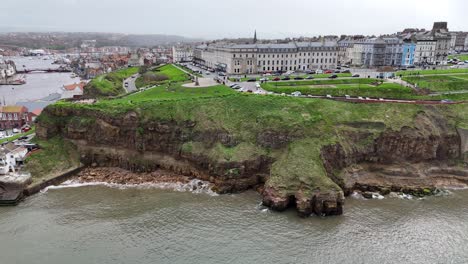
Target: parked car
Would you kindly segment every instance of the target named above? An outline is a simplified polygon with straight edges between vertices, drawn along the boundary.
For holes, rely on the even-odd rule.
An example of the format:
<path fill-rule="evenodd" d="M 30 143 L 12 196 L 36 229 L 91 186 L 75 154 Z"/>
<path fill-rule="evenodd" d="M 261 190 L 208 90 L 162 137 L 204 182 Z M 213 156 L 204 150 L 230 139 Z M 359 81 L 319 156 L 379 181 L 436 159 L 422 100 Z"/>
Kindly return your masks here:
<path fill-rule="evenodd" d="M 303 80 L 304 78 L 300 76 L 296 76 L 295 78 L 294 76 L 294 80 Z"/>
<path fill-rule="evenodd" d="M 327 70 L 323 72 L 326 74 L 330 74 L 334 72 L 331 70 Z"/>
<path fill-rule="evenodd" d="M 232 88 L 234 88 L 232 87 L 239 85 L 235 83 L 228 86 Z"/>
<path fill-rule="evenodd" d="M 357 78 L 361 76 L 358 74 L 353 74 L 352 77 Z"/>
<path fill-rule="evenodd" d="M 275 81 L 280 81 L 282 79 L 278 77 L 276 77 L 272 80 Z"/>
<path fill-rule="evenodd" d="M 327 98 L 332 98 L 332 96 L 327 94 L 326 97 Z"/>
<path fill-rule="evenodd" d="M 20 133 L 20 130 L 17 128 L 13 128 L 12 132 L 15 133 Z"/>
<path fill-rule="evenodd" d="M 290 77 L 289 76 L 285 76 L 282 80 L 290 80 Z"/>
<path fill-rule="evenodd" d="M 218 74 L 219 76 L 223 76 L 223 77 L 227 75 L 223 72 L 219 72 Z"/>
<path fill-rule="evenodd" d="M 340 70 L 335 70 L 334 73 L 340 73 Z"/>
<path fill-rule="evenodd" d="M 298 97 L 302 95 L 301 92 L 297 91 L 294 92 L 290 94 L 293 96 Z"/>
<path fill-rule="evenodd" d="M 448 99 L 445 99 L 441 100 L 441 103 L 453 103 L 453 100 Z"/>
<path fill-rule="evenodd" d="M 317 74 L 322 74 L 323 72 L 324 71 L 319 69 L 314 72 Z"/>
<path fill-rule="evenodd" d="M 257 81 L 256 78 L 250 78 L 246 81 L 249 82 L 256 82 Z"/>
<path fill-rule="evenodd" d="M 344 70 L 340 73 L 351 73 L 350 70 Z"/>
<path fill-rule="evenodd" d="M 258 79 L 262 82 L 268 81 L 269 79 L 265 77 Z"/>
<path fill-rule="evenodd" d="M 205 72 L 206 75 L 210 75 L 211 73 L 208 71 Z"/>
<path fill-rule="evenodd" d="M 236 84 L 236 85 L 232 87 L 232 88 L 237 90 L 242 88 L 240 85 Z"/>
<path fill-rule="evenodd" d="M 339 77 L 335 74 L 330 75 L 328 78 L 333 79 L 337 78 Z"/>
<path fill-rule="evenodd" d="M 31 130 L 31 127 L 27 126 L 25 127 L 24 127 L 20 130 L 23 132 L 27 132 Z"/>
<path fill-rule="evenodd" d="M 309 80 L 314 79 L 314 77 L 312 76 L 307 76 L 306 79 Z"/>

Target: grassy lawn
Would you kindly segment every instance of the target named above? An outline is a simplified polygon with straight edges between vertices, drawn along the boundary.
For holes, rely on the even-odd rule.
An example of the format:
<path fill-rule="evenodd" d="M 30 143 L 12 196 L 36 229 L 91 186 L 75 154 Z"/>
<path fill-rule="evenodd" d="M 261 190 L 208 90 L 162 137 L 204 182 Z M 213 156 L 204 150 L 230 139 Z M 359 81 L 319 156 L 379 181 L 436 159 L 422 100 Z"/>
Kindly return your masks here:
<path fill-rule="evenodd" d="M 26 170 L 30 172 L 33 177 L 33 183 L 36 183 L 43 179 L 63 172 L 79 165 L 79 156 L 73 144 L 58 137 L 56 137 L 46 141 L 42 140 L 36 140 L 36 143 L 40 146 L 40 150 L 33 152 L 26 160 Z"/>
<path fill-rule="evenodd" d="M 204 97 L 211 97 L 222 96 L 237 93 L 229 88 L 223 85 L 219 85 L 210 87 L 196 88 L 191 88 L 183 87 L 181 83 L 175 83 L 173 84 L 166 84 L 162 86 L 151 88 L 142 92 L 133 94 L 126 97 L 114 100 L 108 100 L 109 103 L 119 103 L 131 101 L 134 102 L 150 101 L 155 100 L 175 100 L 195 98 Z"/>
<path fill-rule="evenodd" d="M 123 80 L 137 73 L 138 73 L 139 67 L 132 67 L 123 69 L 103 75 L 97 77 L 90 81 L 88 85 L 85 86 L 84 93 L 85 95 L 89 95 L 93 97 L 98 97 L 115 96 L 126 93 L 123 87 Z"/>
<path fill-rule="evenodd" d="M 468 55 L 466 54 L 462 54 L 464 55 L 451 55 L 447 57 L 450 59 L 454 59 L 454 58 L 458 59 L 462 61 L 464 61 L 468 60 Z"/>
<path fill-rule="evenodd" d="M 176 82 L 185 81 L 189 80 L 189 79 L 188 75 L 184 72 L 175 67 L 171 64 L 170 64 L 157 68 L 152 71 L 158 73 L 165 75 L 169 78 L 170 81 Z"/>
<path fill-rule="evenodd" d="M 468 74 L 468 69 L 438 69 L 436 70 L 414 70 L 400 71 L 396 72 L 396 76 L 400 76 L 400 75 L 404 76 L 419 75 L 432 75 L 443 74 L 460 73 L 464 73 Z"/>
<path fill-rule="evenodd" d="M 179 69 L 170 64 L 153 69 L 151 72 L 153 74 L 166 77 L 166 80 L 156 81 L 145 81 L 143 77 L 142 76 L 138 78 L 137 77 L 136 84 L 135 82 L 137 88 L 140 88 L 148 86 L 166 84 L 164 83 L 180 82 L 189 81 L 190 79 L 189 75 Z"/>
<path fill-rule="evenodd" d="M 409 76 L 403 77 L 403 80 L 413 84 L 417 84 L 421 88 L 427 88 L 434 92 L 456 91 L 467 90 L 468 92 L 468 75 L 443 75 L 439 76 L 435 75 L 436 76 L 429 76 L 413 77 Z"/>
<path fill-rule="evenodd" d="M 290 94 L 293 92 L 298 91 L 306 95 L 316 95 L 323 96 L 327 95 L 336 96 L 343 96 L 348 95 L 352 96 L 393 98 L 399 99 L 406 98 L 411 98 L 415 96 L 410 88 L 404 87 L 400 85 L 392 83 L 381 83 L 376 79 L 337 79 L 333 80 L 321 80 L 309 81 L 287 82 L 271 82 L 262 84 L 262 88 L 266 90 L 278 93 L 283 93 Z"/>
<path fill-rule="evenodd" d="M 23 136 L 26 136 L 31 134 L 35 132 L 35 127 L 32 127 L 28 132 L 24 133 L 20 133 L 8 138 L 0 139 L 0 144 L 11 141 L 15 140 Z"/>

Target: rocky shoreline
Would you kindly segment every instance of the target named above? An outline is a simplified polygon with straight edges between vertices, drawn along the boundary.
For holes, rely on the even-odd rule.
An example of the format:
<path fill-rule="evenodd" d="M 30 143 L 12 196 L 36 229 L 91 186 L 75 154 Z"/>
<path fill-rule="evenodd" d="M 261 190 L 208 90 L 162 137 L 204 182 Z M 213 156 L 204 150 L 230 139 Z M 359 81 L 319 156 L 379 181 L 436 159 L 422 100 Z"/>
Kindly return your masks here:
<path fill-rule="evenodd" d="M 177 183 L 186 184 L 193 180 L 193 177 L 182 176 L 169 171 L 160 169 L 150 172 L 141 172 L 137 173 L 115 167 L 105 167 L 93 168 L 86 168 L 79 172 L 75 177 L 76 180 L 81 183 L 88 183 L 99 182 L 112 184 L 127 185 L 152 184 L 161 183 Z"/>

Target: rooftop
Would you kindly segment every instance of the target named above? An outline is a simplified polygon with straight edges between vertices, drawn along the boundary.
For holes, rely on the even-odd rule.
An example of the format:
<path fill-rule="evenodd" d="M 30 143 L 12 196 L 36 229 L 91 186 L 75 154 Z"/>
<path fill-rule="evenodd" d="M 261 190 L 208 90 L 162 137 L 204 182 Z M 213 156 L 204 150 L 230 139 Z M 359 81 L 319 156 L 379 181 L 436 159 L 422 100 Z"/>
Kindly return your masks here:
<path fill-rule="evenodd" d="M 27 112 L 28 110 L 27 108 L 23 106 L 14 105 L 12 106 L 4 106 L 0 107 L 0 112 L 7 113 L 14 113 Z"/>

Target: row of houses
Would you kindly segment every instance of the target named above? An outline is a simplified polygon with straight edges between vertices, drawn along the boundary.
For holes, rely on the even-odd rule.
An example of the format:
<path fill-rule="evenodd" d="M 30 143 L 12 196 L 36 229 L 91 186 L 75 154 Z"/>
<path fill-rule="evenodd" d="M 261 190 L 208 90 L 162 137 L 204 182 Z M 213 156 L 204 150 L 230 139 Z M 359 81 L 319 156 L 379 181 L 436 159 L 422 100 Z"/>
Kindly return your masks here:
<path fill-rule="evenodd" d="M 185 48 L 173 48 L 173 57 L 175 62 L 193 61 L 206 67 L 216 69 L 231 74 L 250 74 L 283 71 L 302 71 L 318 69 L 331 69 L 339 65 L 350 65 L 358 67 L 375 68 L 386 66 L 399 67 L 417 65 L 421 66 L 446 64 L 450 53 L 456 48 L 461 49 L 462 38 L 468 35 L 462 32 L 450 32 L 447 27 L 447 22 L 436 22 L 431 30 L 407 29 L 395 34 L 376 37 L 356 36 L 341 36 L 343 37 L 328 36 L 317 39 L 307 39 L 302 38 L 284 43 L 257 43 L 256 33 L 251 43 L 242 44 L 219 41 L 212 43 L 206 43 L 195 47 L 193 53 Z"/>

